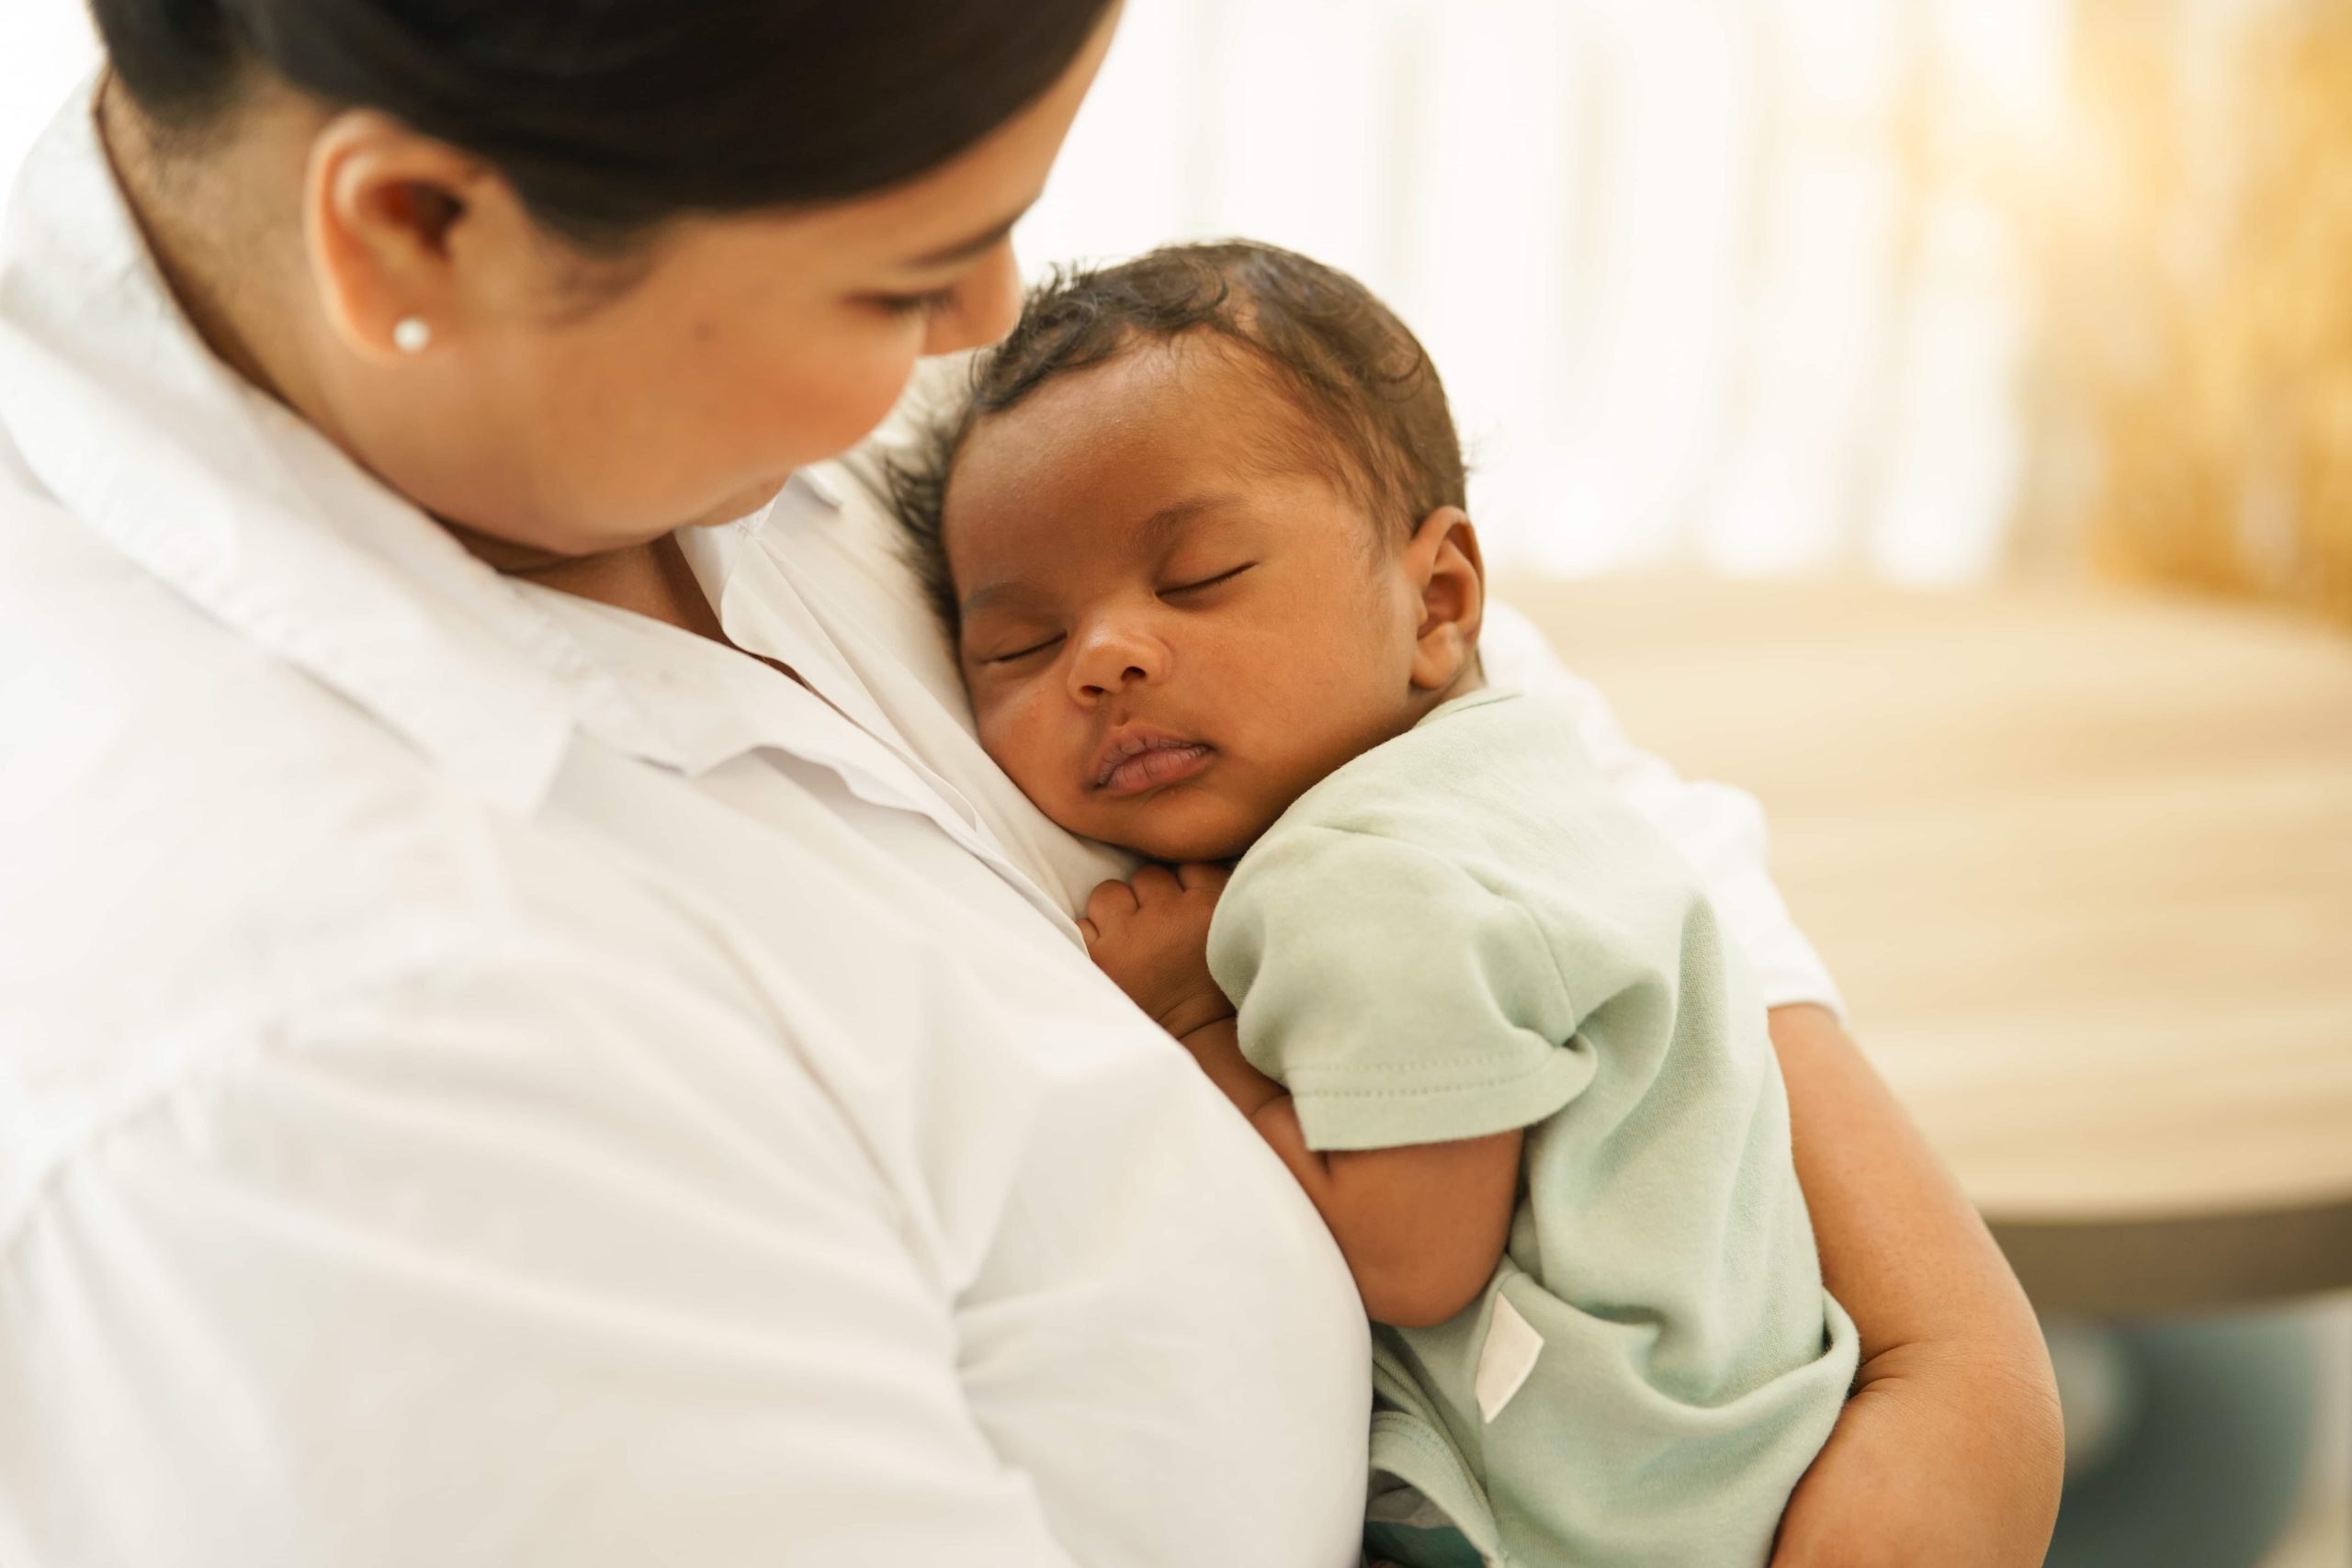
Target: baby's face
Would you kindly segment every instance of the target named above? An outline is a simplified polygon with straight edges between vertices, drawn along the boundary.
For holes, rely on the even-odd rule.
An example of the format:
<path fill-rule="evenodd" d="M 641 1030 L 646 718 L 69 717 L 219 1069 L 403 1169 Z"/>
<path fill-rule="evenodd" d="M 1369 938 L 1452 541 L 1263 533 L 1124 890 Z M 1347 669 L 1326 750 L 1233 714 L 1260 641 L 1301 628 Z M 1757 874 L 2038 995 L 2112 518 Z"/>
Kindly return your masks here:
<path fill-rule="evenodd" d="M 1212 339 L 1129 348 L 1105 364 L 1055 378 L 1009 412 L 981 419 L 960 451 L 945 497 L 943 540 L 961 605 L 960 658 L 985 748 L 1031 799 L 1064 828 L 1170 862 L 1237 856 L 1302 792 L 1343 761 L 1408 728 L 1426 704 L 1413 679 L 1422 603 L 1397 541 L 1384 540 L 1361 507 L 1310 460 L 1320 449 L 1312 428 L 1246 353 Z"/>

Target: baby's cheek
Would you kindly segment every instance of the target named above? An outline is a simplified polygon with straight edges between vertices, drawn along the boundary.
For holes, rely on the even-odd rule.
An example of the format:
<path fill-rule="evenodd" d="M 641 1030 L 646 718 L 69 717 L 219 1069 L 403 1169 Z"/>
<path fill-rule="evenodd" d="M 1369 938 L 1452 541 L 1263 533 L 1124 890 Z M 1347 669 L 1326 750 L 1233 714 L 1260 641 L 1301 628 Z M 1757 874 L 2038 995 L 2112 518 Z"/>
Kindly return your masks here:
<path fill-rule="evenodd" d="M 1023 691 L 976 698 L 977 728 L 984 750 L 1026 795 L 1052 816 L 1064 809 L 1068 790 L 1067 739 L 1059 734 L 1043 703 Z"/>

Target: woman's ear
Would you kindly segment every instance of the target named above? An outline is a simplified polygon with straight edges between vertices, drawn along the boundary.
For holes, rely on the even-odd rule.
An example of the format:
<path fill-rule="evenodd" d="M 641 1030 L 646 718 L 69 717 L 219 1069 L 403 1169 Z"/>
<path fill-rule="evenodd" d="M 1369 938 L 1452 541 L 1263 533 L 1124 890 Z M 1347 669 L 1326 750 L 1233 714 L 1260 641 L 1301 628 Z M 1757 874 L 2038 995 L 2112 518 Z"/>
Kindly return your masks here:
<path fill-rule="evenodd" d="M 370 358 L 401 359 L 459 334 L 470 306 L 506 288 L 521 258 L 508 254 L 529 247 L 528 218 L 506 182 L 475 159 L 374 110 L 351 110 L 334 115 L 319 129 L 311 144 L 304 190 L 304 230 L 323 315 L 347 348 Z"/>
<path fill-rule="evenodd" d="M 1430 513 L 1417 527 L 1404 552 L 1408 571 L 1420 596 L 1420 615 L 1410 679 L 1416 690 L 1441 691 L 1452 685 L 1475 661 L 1483 614 L 1483 564 L 1474 525 L 1461 508 L 1445 506 Z"/>

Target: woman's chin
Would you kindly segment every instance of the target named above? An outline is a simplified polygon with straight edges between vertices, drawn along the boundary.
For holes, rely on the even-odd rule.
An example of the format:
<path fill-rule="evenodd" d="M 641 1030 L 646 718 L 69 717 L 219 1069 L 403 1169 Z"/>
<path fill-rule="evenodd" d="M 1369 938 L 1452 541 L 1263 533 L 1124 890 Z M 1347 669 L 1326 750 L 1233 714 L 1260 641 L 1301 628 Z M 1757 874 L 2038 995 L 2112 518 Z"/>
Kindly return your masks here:
<path fill-rule="evenodd" d="M 707 527 L 718 526 L 750 517 L 761 512 L 773 502 L 788 480 L 788 474 L 786 479 L 750 486 L 695 516 L 683 525 L 688 527 Z"/>

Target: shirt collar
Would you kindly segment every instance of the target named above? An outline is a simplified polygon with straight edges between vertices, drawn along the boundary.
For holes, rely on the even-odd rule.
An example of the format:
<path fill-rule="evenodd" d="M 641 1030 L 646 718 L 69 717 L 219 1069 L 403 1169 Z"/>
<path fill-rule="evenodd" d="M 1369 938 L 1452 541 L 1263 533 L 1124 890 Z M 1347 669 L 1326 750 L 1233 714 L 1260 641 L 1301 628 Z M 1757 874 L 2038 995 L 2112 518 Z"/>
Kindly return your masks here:
<path fill-rule="evenodd" d="M 662 736 L 554 618 L 294 415 L 245 382 L 208 351 L 176 307 L 116 185 L 96 127 L 94 80 L 71 97 L 22 168 L 0 251 L 0 421 L 40 486 L 88 526 L 226 626 L 314 675 L 405 735 L 463 786 L 514 810 L 532 810 L 546 795 L 575 726 L 655 761 L 672 761 Z"/>

